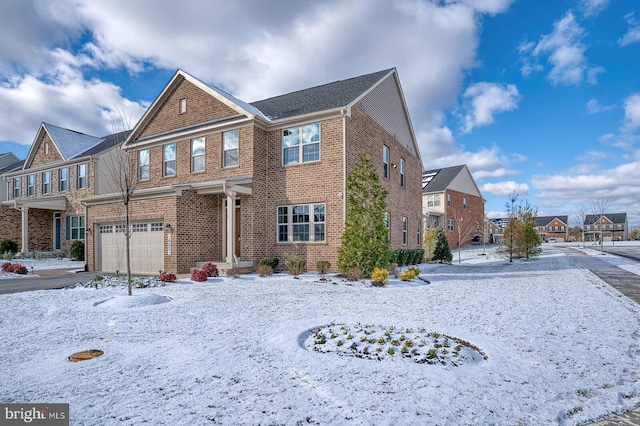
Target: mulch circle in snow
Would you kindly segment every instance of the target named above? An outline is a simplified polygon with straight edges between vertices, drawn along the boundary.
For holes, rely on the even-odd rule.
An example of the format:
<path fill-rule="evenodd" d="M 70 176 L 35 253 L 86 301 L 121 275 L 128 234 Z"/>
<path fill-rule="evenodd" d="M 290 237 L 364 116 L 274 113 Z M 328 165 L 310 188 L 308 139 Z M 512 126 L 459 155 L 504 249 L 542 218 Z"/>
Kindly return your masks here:
<path fill-rule="evenodd" d="M 416 329 L 364 324 L 357 324 L 353 326 L 332 323 L 332 324 L 315 328 L 304 334 L 304 345 L 308 348 L 321 353 L 334 353 L 339 355 L 378 360 L 390 360 L 397 359 L 429 364 L 459 366 L 479 363 L 487 359 L 486 355 L 474 345 L 458 338 L 433 332 L 428 332 L 423 328 Z"/>
<path fill-rule="evenodd" d="M 104 354 L 105 353 L 101 350 L 93 349 L 85 351 L 77 352 L 69 356 L 69 360 L 73 362 L 77 362 L 92 359 L 100 356 Z"/>

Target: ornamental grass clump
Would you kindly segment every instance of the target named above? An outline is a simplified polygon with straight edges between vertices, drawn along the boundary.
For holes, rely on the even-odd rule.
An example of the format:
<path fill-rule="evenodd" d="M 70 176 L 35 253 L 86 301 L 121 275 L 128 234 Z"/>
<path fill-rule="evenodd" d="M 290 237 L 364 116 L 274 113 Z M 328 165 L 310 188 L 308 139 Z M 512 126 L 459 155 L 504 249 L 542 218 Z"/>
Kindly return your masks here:
<path fill-rule="evenodd" d="M 272 267 L 268 265 L 259 264 L 256 269 L 256 271 L 260 277 L 267 277 L 272 275 L 274 271 Z"/>
<path fill-rule="evenodd" d="M 328 261 L 324 260 L 321 260 L 316 263 L 316 268 L 321 277 L 320 280 L 325 281 L 325 277 L 327 273 L 330 269 L 332 264 Z"/>
<path fill-rule="evenodd" d="M 379 268 L 375 267 L 373 271 L 371 278 L 372 285 L 377 286 L 384 286 L 388 279 L 388 271 L 383 268 Z"/>
<path fill-rule="evenodd" d="M 302 258 L 298 256 L 291 256 L 286 260 L 285 265 L 288 270 L 294 277 L 298 277 L 305 269 L 306 265 L 306 261 Z"/>

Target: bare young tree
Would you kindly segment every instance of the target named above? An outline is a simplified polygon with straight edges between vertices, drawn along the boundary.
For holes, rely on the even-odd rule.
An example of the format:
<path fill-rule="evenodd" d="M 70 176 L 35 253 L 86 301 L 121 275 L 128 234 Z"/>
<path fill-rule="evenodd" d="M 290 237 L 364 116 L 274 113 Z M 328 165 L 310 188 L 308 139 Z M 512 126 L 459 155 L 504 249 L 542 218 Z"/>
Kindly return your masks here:
<path fill-rule="evenodd" d="M 462 243 L 472 238 L 477 229 L 479 224 L 475 220 L 469 209 L 460 208 L 458 207 L 454 207 L 451 209 L 452 215 L 451 219 L 454 221 L 454 231 L 457 237 L 458 259 L 458 263 L 461 263 L 461 251 Z"/>
<path fill-rule="evenodd" d="M 505 209 L 508 221 L 504 234 L 505 243 L 507 247 L 509 255 L 509 262 L 512 262 L 515 247 L 515 243 L 517 239 L 518 223 L 518 206 L 516 203 L 518 199 L 519 195 L 514 191 L 509 197 L 508 201 L 505 205 Z"/>
<path fill-rule="evenodd" d="M 606 215 L 609 208 L 609 199 L 599 199 L 593 201 L 591 211 L 596 219 L 595 223 L 600 225 L 600 242 L 601 254 L 603 254 L 604 241 L 603 228 L 603 219 Z"/>
<path fill-rule="evenodd" d="M 576 226 L 578 226 L 580 230 L 581 228 L 583 246 L 584 245 L 585 239 L 585 222 L 587 213 L 587 209 L 584 205 L 580 205 L 582 206 L 576 208 L 576 213 L 577 217 L 575 221 Z"/>
<path fill-rule="evenodd" d="M 118 195 L 118 200 L 123 208 L 123 216 L 125 224 L 124 230 L 125 242 L 127 282 L 127 292 L 130 297 L 132 294 L 131 259 L 130 240 L 132 232 L 130 221 L 130 204 L 133 193 L 136 188 L 137 180 L 135 164 L 131 163 L 136 159 L 130 159 L 127 153 L 121 149 L 131 129 L 130 123 L 130 119 L 124 116 L 123 112 L 118 109 L 119 117 L 119 124 L 112 120 L 113 137 L 118 138 L 116 150 L 110 159 L 110 171 L 115 190 Z"/>

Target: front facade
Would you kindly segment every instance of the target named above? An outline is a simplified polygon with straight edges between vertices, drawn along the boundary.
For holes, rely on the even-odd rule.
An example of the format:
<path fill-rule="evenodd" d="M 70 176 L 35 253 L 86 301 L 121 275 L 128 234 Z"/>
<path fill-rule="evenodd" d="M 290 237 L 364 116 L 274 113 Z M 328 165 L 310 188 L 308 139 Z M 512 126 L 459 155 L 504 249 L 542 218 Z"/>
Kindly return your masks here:
<path fill-rule="evenodd" d="M 438 227 L 445 230 L 450 247 L 454 248 L 467 245 L 476 240 L 482 240 L 484 233 L 484 201 L 481 193 L 466 164 L 452 167 L 425 171 L 422 175 L 422 209 L 425 228 Z"/>
<path fill-rule="evenodd" d="M 543 242 L 562 242 L 569 241 L 569 235 L 568 216 L 564 215 L 565 216 L 540 216 L 536 217 L 536 228 Z"/>
<path fill-rule="evenodd" d="M 335 270 L 346 211 L 346 176 L 365 153 L 370 156 L 389 195 L 386 215 L 392 248 L 419 248 L 422 225 L 420 198 L 422 164 L 396 70 L 389 69 L 248 104 L 179 70 L 175 74 L 136 126 L 123 146 L 134 174 L 135 186 L 129 207 L 133 229 L 131 241 L 132 249 L 141 259 L 133 259 L 135 273 L 154 273 L 163 270 L 185 273 L 200 262 L 214 261 L 223 269 L 236 266 L 251 266 L 264 257 L 278 257 L 283 262 L 288 256 L 297 255 L 306 259 L 308 269 L 313 270 L 318 260 L 329 260 Z M 119 199 L 116 192 L 103 191 L 81 199 L 87 206 L 87 252 L 89 269 L 108 272 L 124 269 L 122 229 L 122 217 L 113 213 Z"/>
<path fill-rule="evenodd" d="M 18 241 L 23 254 L 39 251 L 68 253 L 71 244 L 76 240 L 85 241 L 85 207 L 80 200 L 94 193 L 99 185 L 96 178 L 100 156 L 104 149 L 117 145 L 118 140 L 124 140 L 124 134 L 101 138 L 87 135 L 46 123 L 42 123 L 25 161 L 18 167 L 3 173 L 8 199 L 1 204 L 12 213 L 12 221 L 8 233 Z M 110 165 L 104 164 L 103 169 L 108 169 Z"/>
<path fill-rule="evenodd" d="M 19 160 L 13 153 L 0 154 L 0 222 L 3 226 L 0 226 L 0 240 L 8 239 L 19 242 L 21 237 L 21 225 L 20 227 L 21 216 L 20 212 L 11 206 L 4 203 L 8 199 L 9 193 L 9 186 L 6 182 L 2 183 L 5 174 L 22 168 L 24 162 Z"/>
<path fill-rule="evenodd" d="M 624 241 L 628 240 L 628 222 L 626 213 L 609 213 L 599 215 L 593 214 L 585 216 L 584 224 L 584 228 L 585 241 Z"/>

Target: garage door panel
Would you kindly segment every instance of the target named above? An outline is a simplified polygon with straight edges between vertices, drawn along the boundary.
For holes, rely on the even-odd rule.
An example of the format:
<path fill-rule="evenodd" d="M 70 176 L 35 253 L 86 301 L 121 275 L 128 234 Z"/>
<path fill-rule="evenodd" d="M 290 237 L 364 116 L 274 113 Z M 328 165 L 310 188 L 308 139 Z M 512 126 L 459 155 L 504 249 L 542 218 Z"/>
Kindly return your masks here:
<path fill-rule="evenodd" d="M 164 236 L 162 225 L 155 221 L 153 226 L 149 223 L 137 223 L 132 226 L 133 231 L 130 240 L 131 264 L 132 272 L 138 274 L 149 274 L 156 275 L 159 271 L 164 269 Z M 97 251 L 98 269 L 104 272 L 126 271 L 126 238 L 123 232 L 114 232 L 118 228 L 113 224 L 104 224 L 99 227 L 100 231 Z"/>

